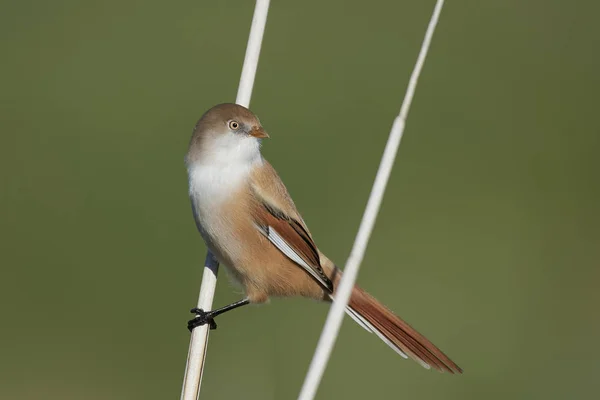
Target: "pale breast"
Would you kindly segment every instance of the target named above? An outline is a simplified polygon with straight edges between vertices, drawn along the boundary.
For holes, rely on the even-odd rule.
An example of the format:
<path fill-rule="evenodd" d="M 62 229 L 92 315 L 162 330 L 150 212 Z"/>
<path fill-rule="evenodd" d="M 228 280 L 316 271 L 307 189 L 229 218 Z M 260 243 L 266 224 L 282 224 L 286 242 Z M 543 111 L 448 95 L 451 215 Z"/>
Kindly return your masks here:
<path fill-rule="evenodd" d="M 221 210 L 225 204 L 231 200 L 244 184 L 249 173 L 249 167 L 246 165 L 238 165 L 235 164 L 227 166 L 217 166 L 195 165 L 190 168 L 189 175 L 189 192 L 198 221 L 206 229 L 210 228 L 211 223 L 216 222 L 223 218 Z"/>
<path fill-rule="evenodd" d="M 249 175 L 255 167 L 263 162 L 259 149 L 260 145 L 257 139 L 249 137 L 244 137 L 230 133 L 215 137 L 210 141 L 210 145 L 206 144 L 206 148 L 202 150 L 202 157 L 195 162 L 188 164 L 189 192 L 198 215 L 202 220 L 200 221 L 204 226 L 208 221 L 203 220 L 219 213 L 220 207 L 224 201 L 231 199 L 234 193 L 238 191 L 248 180 Z"/>
<path fill-rule="evenodd" d="M 205 165 L 199 164 L 191 166 L 188 171 L 189 177 L 189 192 L 197 224 L 200 232 L 208 246 L 217 256 L 225 261 L 237 258 L 242 246 L 238 233 L 240 220 L 250 216 L 244 216 L 245 212 L 235 205 L 244 203 L 244 195 L 247 189 L 248 177 L 257 163 L 230 163 L 226 165 Z"/>

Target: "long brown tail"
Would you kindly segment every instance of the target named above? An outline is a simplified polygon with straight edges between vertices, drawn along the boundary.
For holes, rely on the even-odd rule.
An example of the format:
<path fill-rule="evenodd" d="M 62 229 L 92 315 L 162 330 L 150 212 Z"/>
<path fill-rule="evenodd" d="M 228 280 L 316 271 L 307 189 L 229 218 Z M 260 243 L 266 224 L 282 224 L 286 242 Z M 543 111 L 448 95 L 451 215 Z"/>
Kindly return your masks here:
<path fill-rule="evenodd" d="M 428 369 L 432 367 L 437 370 L 454 374 L 463 372 L 461 368 L 432 343 L 408 324 L 401 319 L 370 295 L 356 285 L 353 290 L 347 311 L 350 316 L 366 329 L 374 333 L 393 349 L 405 357 L 408 356 Z M 341 274 L 337 270 L 333 280 L 336 287 Z"/>

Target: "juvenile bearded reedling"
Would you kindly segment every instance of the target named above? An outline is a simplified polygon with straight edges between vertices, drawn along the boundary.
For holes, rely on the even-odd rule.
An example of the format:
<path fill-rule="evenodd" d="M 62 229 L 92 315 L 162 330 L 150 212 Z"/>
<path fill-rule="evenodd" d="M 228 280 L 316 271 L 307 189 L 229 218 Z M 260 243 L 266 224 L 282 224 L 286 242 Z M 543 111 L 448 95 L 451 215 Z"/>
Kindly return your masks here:
<path fill-rule="evenodd" d="M 251 303 L 263 303 L 271 296 L 278 297 L 300 296 L 328 302 L 333 298 L 342 273 L 317 247 L 305 223 L 296 208 L 285 186 L 274 169 L 260 154 L 261 139 L 269 137 L 257 117 L 246 108 L 233 104 L 220 104 L 208 110 L 197 123 L 186 156 L 191 203 L 197 227 L 209 249 L 243 287 L 246 295 L 243 300 L 213 311 L 191 310 L 198 315 L 188 323 L 189 330 L 208 323 L 215 329 L 214 317 L 224 312 Z M 404 358 L 410 357 L 425 367 L 453 373 L 462 373 L 461 369 L 432 343 L 367 293 L 357 286 L 353 290 L 346 312 L 362 327 L 375 334 Z"/>

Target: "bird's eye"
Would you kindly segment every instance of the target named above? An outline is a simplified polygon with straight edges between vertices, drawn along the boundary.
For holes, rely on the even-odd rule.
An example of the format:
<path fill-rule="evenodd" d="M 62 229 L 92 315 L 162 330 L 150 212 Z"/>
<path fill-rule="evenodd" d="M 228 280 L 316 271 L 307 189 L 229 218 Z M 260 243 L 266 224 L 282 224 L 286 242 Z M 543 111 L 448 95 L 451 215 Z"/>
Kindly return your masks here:
<path fill-rule="evenodd" d="M 229 121 L 228 125 L 231 130 L 238 130 L 240 126 L 240 124 L 236 121 L 232 121 L 234 120 L 230 121 Z"/>

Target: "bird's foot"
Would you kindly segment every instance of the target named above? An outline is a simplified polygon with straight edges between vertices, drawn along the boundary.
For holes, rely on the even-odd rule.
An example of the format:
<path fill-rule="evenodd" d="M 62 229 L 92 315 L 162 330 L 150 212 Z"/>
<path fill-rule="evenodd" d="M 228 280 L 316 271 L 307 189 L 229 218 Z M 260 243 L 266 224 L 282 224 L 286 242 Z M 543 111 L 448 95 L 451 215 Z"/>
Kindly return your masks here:
<path fill-rule="evenodd" d="M 197 308 L 193 308 L 189 312 L 196 314 L 196 317 L 188 321 L 188 329 L 191 333 L 194 328 L 207 324 L 209 324 L 210 329 L 213 330 L 217 328 L 217 326 L 213 318 L 213 312 L 207 312 L 201 309 Z"/>

